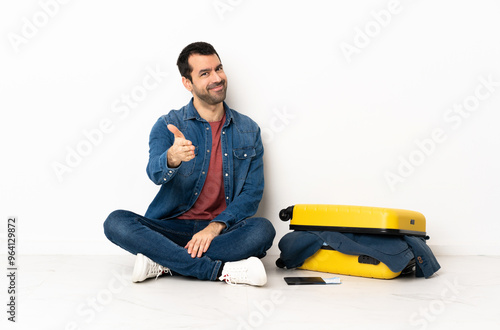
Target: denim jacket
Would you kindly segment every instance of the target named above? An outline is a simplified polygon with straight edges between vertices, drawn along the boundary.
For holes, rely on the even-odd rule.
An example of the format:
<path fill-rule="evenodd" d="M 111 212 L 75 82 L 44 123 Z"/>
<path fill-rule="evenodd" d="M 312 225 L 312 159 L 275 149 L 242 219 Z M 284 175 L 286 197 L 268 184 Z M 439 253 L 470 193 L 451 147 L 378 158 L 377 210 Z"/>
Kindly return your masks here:
<path fill-rule="evenodd" d="M 195 108 L 191 99 L 190 103 L 178 110 L 173 110 L 158 119 L 150 134 L 149 145 L 149 161 L 147 167 L 147 174 L 154 183 L 161 186 L 159 191 L 147 210 L 145 216 L 154 219 L 173 219 L 188 210 L 193 206 L 201 191 L 204 184 L 209 165 L 212 140 L 210 124 L 200 116 Z M 224 189 L 226 204 L 226 209 L 213 220 L 226 223 L 226 230 L 234 224 L 255 214 L 263 194 L 264 184 L 263 157 L 263 148 L 259 126 L 250 118 L 231 109 L 224 103 L 226 119 L 221 132 L 221 137 Z M 181 163 L 177 168 L 169 168 L 167 164 L 167 151 L 174 142 L 174 136 L 167 128 L 168 124 L 174 124 L 195 147 L 195 158 L 190 161 Z"/>

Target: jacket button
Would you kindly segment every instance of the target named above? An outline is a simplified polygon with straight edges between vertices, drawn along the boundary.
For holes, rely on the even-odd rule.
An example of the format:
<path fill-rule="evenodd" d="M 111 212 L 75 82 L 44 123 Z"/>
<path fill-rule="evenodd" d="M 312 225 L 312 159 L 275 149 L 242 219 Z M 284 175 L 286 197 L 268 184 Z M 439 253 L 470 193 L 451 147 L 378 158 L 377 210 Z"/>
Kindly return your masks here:
<path fill-rule="evenodd" d="M 420 256 L 417 257 L 419 263 L 422 264 L 423 262 L 422 257 Z"/>

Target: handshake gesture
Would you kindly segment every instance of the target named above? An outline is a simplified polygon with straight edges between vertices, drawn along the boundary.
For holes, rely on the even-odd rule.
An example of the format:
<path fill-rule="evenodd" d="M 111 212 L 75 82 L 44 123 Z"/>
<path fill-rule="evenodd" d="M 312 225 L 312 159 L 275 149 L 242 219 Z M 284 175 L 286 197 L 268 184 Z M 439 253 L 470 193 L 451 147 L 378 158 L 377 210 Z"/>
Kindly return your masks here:
<path fill-rule="evenodd" d="M 173 145 L 168 149 L 167 154 L 167 163 L 169 167 L 174 168 L 179 166 L 183 162 L 187 162 L 193 159 L 195 156 L 194 149 L 195 151 L 195 146 L 193 146 L 192 142 L 186 139 L 182 132 L 175 126 L 170 123 L 167 127 L 174 135 L 175 139 Z"/>

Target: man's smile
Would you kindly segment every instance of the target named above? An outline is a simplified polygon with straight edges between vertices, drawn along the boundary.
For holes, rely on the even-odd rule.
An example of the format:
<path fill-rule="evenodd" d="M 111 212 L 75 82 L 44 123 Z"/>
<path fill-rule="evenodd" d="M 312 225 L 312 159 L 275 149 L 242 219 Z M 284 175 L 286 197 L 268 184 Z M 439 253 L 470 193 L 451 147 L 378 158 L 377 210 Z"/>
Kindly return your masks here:
<path fill-rule="evenodd" d="M 211 90 L 218 92 L 216 91 L 222 91 L 220 90 L 224 89 L 224 81 L 220 83 L 213 86 L 214 87 L 210 86 L 206 89 Z"/>

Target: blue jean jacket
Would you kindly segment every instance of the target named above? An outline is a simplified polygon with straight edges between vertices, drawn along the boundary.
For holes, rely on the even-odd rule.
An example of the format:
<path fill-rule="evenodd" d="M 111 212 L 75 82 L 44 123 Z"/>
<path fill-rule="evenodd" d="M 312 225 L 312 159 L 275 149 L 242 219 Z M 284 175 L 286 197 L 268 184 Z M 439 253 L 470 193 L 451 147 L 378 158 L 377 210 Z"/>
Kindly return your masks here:
<path fill-rule="evenodd" d="M 154 183 L 161 186 L 159 191 L 147 210 L 145 216 L 152 219 L 167 219 L 174 218 L 188 210 L 193 206 L 201 191 L 204 184 L 209 165 L 212 140 L 210 124 L 200 116 L 195 108 L 191 99 L 190 103 L 178 110 L 173 110 L 158 119 L 151 131 L 149 141 L 149 161 L 147 167 L 147 174 Z M 221 140 L 224 189 L 227 208 L 212 221 L 224 222 L 227 228 L 242 220 L 255 214 L 263 194 L 264 184 L 263 157 L 263 146 L 258 125 L 248 117 L 231 109 L 224 103 L 226 118 L 221 134 Z M 195 147 L 195 158 L 190 161 L 181 163 L 178 168 L 169 168 L 167 164 L 167 151 L 174 142 L 174 136 L 167 128 L 168 124 L 174 124 Z"/>
<path fill-rule="evenodd" d="M 366 255 L 374 258 L 387 265 L 389 269 L 394 272 L 399 272 L 403 270 L 413 258 L 415 259 L 416 269 L 416 276 L 428 278 L 438 270 L 440 266 L 429 247 L 428 247 L 424 238 L 411 236 L 399 236 L 343 233 L 328 231 L 293 231 L 285 235 L 279 242 L 279 248 L 281 252 L 278 264 L 287 268 L 293 268 L 300 267 L 306 259 L 310 257 L 315 253 L 325 244 L 336 250 L 345 254 L 354 255 Z"/>

